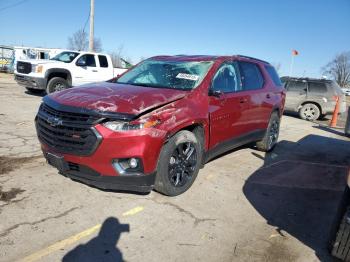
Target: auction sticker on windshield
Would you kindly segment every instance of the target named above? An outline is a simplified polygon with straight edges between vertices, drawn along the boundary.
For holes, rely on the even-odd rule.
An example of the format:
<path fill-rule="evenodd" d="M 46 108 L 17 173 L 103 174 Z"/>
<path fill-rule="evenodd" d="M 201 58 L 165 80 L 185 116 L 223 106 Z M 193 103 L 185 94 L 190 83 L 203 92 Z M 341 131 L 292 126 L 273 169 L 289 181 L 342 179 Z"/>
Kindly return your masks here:
<path fill-rule="evenodd" d="M 200 78 L 199 77 L 198 75 L 188 74 L 183 73 L 179 73 L 176 77 L 177 78 L 189 80 L 196 81 Z"/>

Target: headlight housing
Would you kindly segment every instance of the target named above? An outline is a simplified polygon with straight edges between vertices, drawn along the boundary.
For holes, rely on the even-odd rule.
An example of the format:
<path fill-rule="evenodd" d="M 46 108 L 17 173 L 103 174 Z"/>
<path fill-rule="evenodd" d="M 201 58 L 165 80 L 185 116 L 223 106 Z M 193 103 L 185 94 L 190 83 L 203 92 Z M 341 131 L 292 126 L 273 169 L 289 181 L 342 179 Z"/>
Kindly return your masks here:
<path fill-rule="evenodd" d="M 147 120 L 149 121 L 141 122 L 133 122 L 113 121 L 109 121 L 102 124 L 105 127 L 113 131 L 126 131 L 137 130 L 141 129 L 148 128 L 155 126 L 161 122 L 158 120 L 151 120 L 153 121 Z"/>
<path fill-rule="evenodd" d="M 39 73 L 41 73 L 43 68 L 43 66 L 41 65 L 32 65 L 32 72 Z"/>

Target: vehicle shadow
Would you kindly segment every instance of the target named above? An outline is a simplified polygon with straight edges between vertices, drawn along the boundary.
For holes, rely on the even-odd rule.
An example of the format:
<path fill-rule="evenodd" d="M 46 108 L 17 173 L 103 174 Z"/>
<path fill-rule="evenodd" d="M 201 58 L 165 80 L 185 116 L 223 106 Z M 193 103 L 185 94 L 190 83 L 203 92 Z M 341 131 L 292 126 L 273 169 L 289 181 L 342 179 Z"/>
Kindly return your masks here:
<path fill-rule="evenodd" d="M 120 224 L 118 219 L 113 217 L 108 217 L 104 222 L 98 235 L 87 243 L 80 245 L 76 247 L 65 255 L 62 260 L 63 262 L 82 261 L 86 262 L 93 261 L 124 261 L 121 251 L 117 248 L 117 243 L 120 237 L 123 232 L 129 232 L 130 230 L 129 224 Z"/>
<path fill-rule="evenodd" d="M 46 93 L 44 90 L 40 90 L 40 93 L 39 91 L 37 92 L 31 92 L 27 90 L 26 92 L 25 90 L 25 94 L 33 96 L 42 97 L 43 97 L 47 94 Z"/>
<path fill-rule="evenodd" d="M 264 165 L 248 178 L 243 187 L 243 192 L 250 203 L 260 215 L 264 217 L 269 225 L 274 226 L 280 237 L 280 242 L 289 238 L 288 234 L 314 250 L 317 257 L 322 261 L 336 261 L 330 255 L 328 249 L 334 222 L 336 218 L 338 209 L 346 184 L 346 178 L 350 161 L 350 142 L 316 135 L 308 135 L 297 142 L 281 141 L 272 153 L 267 153 L 264 158 L 259 153 L 252 152 L 255 156 L 264 159 Z M 289 261 L 287 256 L 279 261 Z M 274 239 L 268 239 L 273 244 Z"/>
<path fill-rule="evenodd" d="M 319 129 L 324 131 L 331 132 L 329 133 L 335 134 L 341 136 L 345 136 L 345 133 L 341 131 L 330 128 L 326 126 L 318 125 L 317 126 L 313 126 L 313 128 Z M 343 130 L 342 128 L 341 130 Z"/>

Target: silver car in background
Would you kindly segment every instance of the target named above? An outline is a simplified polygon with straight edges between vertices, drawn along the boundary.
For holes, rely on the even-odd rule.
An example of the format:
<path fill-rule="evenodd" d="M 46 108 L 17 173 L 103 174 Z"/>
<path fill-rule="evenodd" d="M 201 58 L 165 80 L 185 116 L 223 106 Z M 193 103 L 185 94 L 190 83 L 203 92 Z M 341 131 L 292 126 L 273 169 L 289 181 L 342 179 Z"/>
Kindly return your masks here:
<path fill-rule="evenodd" d="M 287 91 L 285 107 L 285 112 L 295 112 L 299 114 L 300 118 L 311 121 L 313 121 L 333 113 L 336 103 L 337 98 L 339 97 L 340 108 L 338 113 L 342 113 L 346 111 L 346 100 L 345 95 L 339 86 L 335 81 L 323 79 L 302 78 L 282 77 L 281 79 Z"/>

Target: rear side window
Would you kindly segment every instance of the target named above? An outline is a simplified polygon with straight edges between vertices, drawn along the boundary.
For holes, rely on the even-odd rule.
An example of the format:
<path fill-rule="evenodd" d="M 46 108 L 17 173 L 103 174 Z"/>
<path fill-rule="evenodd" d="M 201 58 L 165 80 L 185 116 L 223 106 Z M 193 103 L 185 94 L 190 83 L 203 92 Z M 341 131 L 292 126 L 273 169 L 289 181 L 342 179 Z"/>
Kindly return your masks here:
<path fill-rule="evenodd" d="M 243 86 L 243 90 L 253 90 L 260 89 L 262 88 L 264 83 L 264 79 L 259 68 L 257 64 L 246 62 L 239 62 L 239 66 L 240 70 L 242 84 Z"/>
<path fill-rule="evenodd" d="M 325 83 L 315 82 L 309 82 L 308 85 L 308 89 L 309 93 L 326 93 L 327 91 L 327 87 Z"/>
<path fill-rule="evenodd" d="M 270 66 L 265 66 L 265 68 L 268 73 L 270 77 L 273 81 L 276 86 L 281 86 L 283 85 L 280 78 L 277 73 L 274 67 Z"/>
<path fill-rule="evenodd" d="M 288 91 L 297 92 L 304 91 L 305 93 L 307 89 L 306 82 L 300 81 L 289 81 L 288 83 L 287 81 L 286 87 Z"/>
<path fill-rule="evenodd" d="M 106 67 L 108 67 L 108 63 L 107 58 L 108 57 L 101 55 L 98 56 L 100 67 L 108 68 Z"/>

